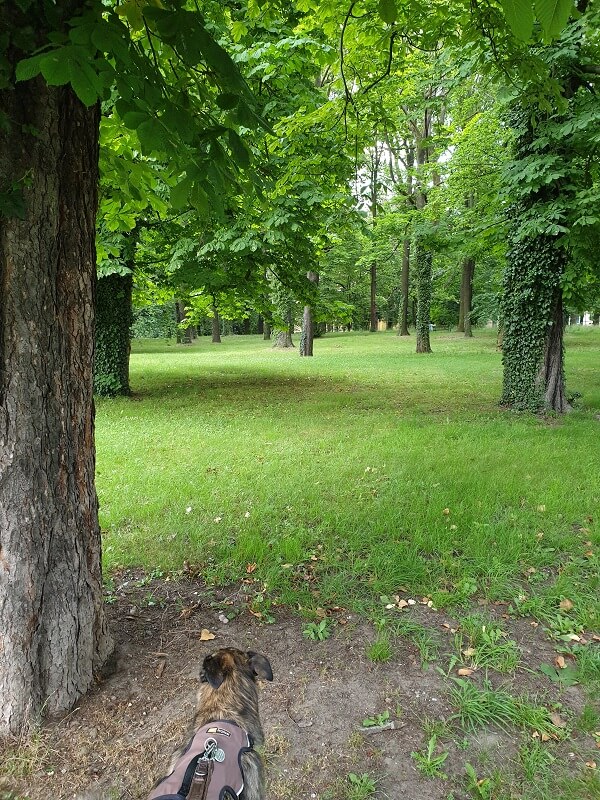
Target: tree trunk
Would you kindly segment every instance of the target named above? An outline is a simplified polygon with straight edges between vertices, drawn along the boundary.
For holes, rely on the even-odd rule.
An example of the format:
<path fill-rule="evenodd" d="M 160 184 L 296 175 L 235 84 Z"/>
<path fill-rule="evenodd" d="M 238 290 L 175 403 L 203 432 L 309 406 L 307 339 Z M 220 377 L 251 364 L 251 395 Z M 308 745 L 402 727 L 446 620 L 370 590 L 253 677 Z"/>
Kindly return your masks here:
<path fill-rule="evenodd" d="M 416 353 L 431 353 L 430 338 L 430 313 L 432 289 L 432 268 L 433 256 L 430 246 L 417 238 L 416 245 L 416 256 L 415 260 L 416 268 L 417 307 L 416 316 Z M 415 194 L 415 204 L 417 209 L 422 211 L 428 202 L 424 186 L 425 180 L 422 169 L 428 161 L 429 156 L 426 141 L 430 133 L 431 119 L 431 111 L 426 109 L 424 115 L 424 124 L 416 143 L 416 165 L 420 169 Z"/>
<path fill-rule="evenodd" d="M 475 262 L 473 258 L 464 258 L 462 267 L 459 319 L 458 331 L 464 333 L 466 337 L 472 337 L 472 330 L 470 314 L 472 310 L 472 291 Z"/>
<path fill-rule="evenodd" d="M 220 332 L 220 318 L 217 307 L 213 305 L 212 330 L 212 343 L 222 343 Z"/>
<path fill-rule="evenodd" d="M 102 601 L 101 545 L 94 478 L 93 342 L 95 273 L 95 218 L 97 203 L 99 105 L 87 110 L 68 87 L 49 87 L 39 78 L 0 91 L 0 112 L 6 124 L 0 127 L 0 183 L 10 186 L 28 177 L 24 187 L 25 219 L 9 216 L 0 220 L 0 698 L 0 735 L 17 732 L 41 714 L 65 711 L 92 685 L 95 676 L 112 651 Z"/>
<path fill-rule="evenodd" d="M 133 320 L 132 307 L 132 292 L 133 276 L 131 272 L 126 275 L 115 273 L 99 278 L 97 283 L 96 304 L 94 369 L 94 393 L 104 396 L 130 395 L 129 374 L 129 362 L 131 345 L 130 328 Z"/>
<path fill-rule="evenodd" d="M 250 335 L 251 331 L 251 319 L 247 316 L 243 321 L 243 335 Z"/>
<path fill-rule="evenodd" d="M 305 305 L 304 309 L 299 352 L 301 356 L 313 356 L 313 344 L 315 332 L 315 324 L 313 311 L 311 305 Z M 308 280 L 315 285 L 319 283 L 319 274 L 310 270 L 307 274 Z"/>
<path fill-rule="evenodd" d="M 271 326 L 269 323 L 265 321 L 264 324 L 263 334 L 263 338 L 266 342 L 267 341 L 271 339 Z"/>
<path fill-rule="evenodd" d="M 554 308 L 549 328 L 547 333 L 544 351 L 544 361 L 538 377 L 538 384 L 542 386 L 544 391 L 544 403 L 546 408 L 562 413 L 569 411 L 571 407 L 566 398 L 563 364 L 564 358 L 563 336 L 564 328 L 564 319 L 562 297 L 562 290 L 558 287 L 554 299 Z"/>
<path fill-rule="evenodd" d="M 372 262 L 370 269 L 370 332 L 378 332 L 378 320 L 376 300 L 377 274 L 377 266 L 376 262 Z"/>
<path fill-rule="evenodd" d="M 518 410 L 553 410 L 561 413 L 569 409 L 564 393 L 562 292 L 560 282 L 564 266 L 565 255 L 550 236 L 539 236 L 520 239 L 512 244 L 508 254 L 508 264 L 505 279 L 503 306 L 504 331 L 502 346 L 504 372 L 502 403 Z"/>
<path fill-rule="evenodd" d="M 430 338 L 430 316 L 432 273 L 432 252 L 418 243 L 416 249 L 416 274 L 417 291 L 416 334 L 416 353 L 431 353 Z"/>
<path fill-rule="evenodd" d="M 407 237 L 403 243 L 402 273 L 401 274 L 401 300 L 399 324 L 398 336 L 409 336 L 408 323 L 409 287 L 410 251 L 410 241 Z"/>
<path fill-rule="evenodd" d="M 292 336 L 294 328 L 293 315 L 291 308 L 287 312 L 285 316 L 287 323 L 287 327 L 277 331 L 273 347 L 278 348 L 287 348 L 294 347 Z"/>

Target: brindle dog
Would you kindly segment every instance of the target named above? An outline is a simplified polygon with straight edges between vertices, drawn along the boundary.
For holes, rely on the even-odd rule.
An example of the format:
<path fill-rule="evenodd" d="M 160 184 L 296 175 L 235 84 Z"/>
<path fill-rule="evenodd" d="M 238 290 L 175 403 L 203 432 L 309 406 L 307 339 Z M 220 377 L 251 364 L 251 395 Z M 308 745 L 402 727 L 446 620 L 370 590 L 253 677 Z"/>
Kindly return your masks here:
<path fill-rule="evenodd" d="M 207 723 L 219 720 L 228 720 L 236 723 L 248 733 L 255 746 L 261 746 L 264 742 L 264 736 L 259 716 L 257 679 L 272 681 L 273 675 L 270 663 L 266 657 L 252 651 L 244 652 L 234 648 L 222 648 L 204 659 L 200 675 L 200 686 L 197 696 L 197 706 L 192 728 L 194 732 Z M 240 760 L 245 786 L 239 800 L 265 800 L 262 758 L 253 750 L 242 754 Z M 178 759 L 175 754 L 173 763 Z"/>

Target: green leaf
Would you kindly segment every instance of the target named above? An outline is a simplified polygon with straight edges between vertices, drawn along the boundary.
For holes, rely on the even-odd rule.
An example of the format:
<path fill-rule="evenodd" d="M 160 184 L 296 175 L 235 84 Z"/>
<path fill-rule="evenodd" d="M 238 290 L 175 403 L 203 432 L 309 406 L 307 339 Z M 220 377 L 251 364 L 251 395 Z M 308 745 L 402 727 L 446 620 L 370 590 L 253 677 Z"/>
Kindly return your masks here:
<path fill-rule="evenodd" d="M 188 202 L 188 200 L 193 182 L 189 176 L 186 176 L 175 186 L 170 189 L 170 198 L 173 208 L 177 210 L 185 207 Z"/>
<path fill-rule="evenodd" d="M 122 34 L 126 30 L 123 25 L 114 24 L 103 20 L 96 25 L 92 33 L 91 38 L 92 43 L 99 51 L 116 57 L 122 62 L 130 62 L 128 42 Z"/>
<path fill-rule="evenodd" d="M 139 111 L 127 111 L 122 116 L 123 122 L 126 127 L 130 129 L 136 129 L 145 122 L 147 122 L 150 118 L 147 113 Z"/>
<path fill-rule="evenodd" d="M 396 21 L 397 15 L 397 10 L 395 0 L 379 0 L 378 7 L 378 12 L 382 20 L 388 24 L 392 24 Z"/>
<path fill-rule="evenodd" d="M 535 0 L 535 6 L 536 14 L 544 32 L 545 38 L 550 39 L 558 36 L 566 24 L 573 7 L 573 0 Z"/>
<path fill-rule="evenodd" d="M 38 55 L 33 57 L 25 59 L 19 62 L 16 67 L 16 77 L 17 81 L 27 81 L 37 76 L 41 70 L 41 61 L 44 55 Z"/>
<path fill-rule="evenodd" d="M 102 94 L 102 86 L 99 81 L 98 77 L 92 68 L 87 63 L 76 63 L 71 61 L 69 64 L 70 80 L 73 90 L 83 104 L 89 107 L 95 104 Z"/>
<path fill-rule="evenodd" d="M 229 135 L 229 141 L 233 157 L 240 168 L 247 169 L 250 164 L 250 153 L 240 137 L 234 130 L 230 129 L 228 133 Z"/>
<path fill-rule="evenodd" d="M 231 93 L 223 93 L 216 98 L 216 102 L 219 107 L 224 110 L 228 110 L 232 109 L 236 107 L 240 99 L 238 95 Z"/>
<path fill-rule="evenodd" d="M 534 17 L 532 4 L 527 0 L 501 0 L 501 3 L 504 15 L 515 37 L 523 41 L 529 40 L 533 31 Z"/>
<path fill-rule="evenodd" d="M 164 130 L 158 121 L 152 118 L 148 118 L 147 120 L 137 127 L 137 133 L 144 156 L 157 151 L 160 152 L 164 149 Z"/>
<path fill-rule="evenodd" d="M 44 56 L 41 60 L 41 71 L 44 78 L 49 85 L 56 86 L 64 85 L 70 82 L 71 77 L 70 68 L 70 50 L 66 48 L 62 48 Z"/>

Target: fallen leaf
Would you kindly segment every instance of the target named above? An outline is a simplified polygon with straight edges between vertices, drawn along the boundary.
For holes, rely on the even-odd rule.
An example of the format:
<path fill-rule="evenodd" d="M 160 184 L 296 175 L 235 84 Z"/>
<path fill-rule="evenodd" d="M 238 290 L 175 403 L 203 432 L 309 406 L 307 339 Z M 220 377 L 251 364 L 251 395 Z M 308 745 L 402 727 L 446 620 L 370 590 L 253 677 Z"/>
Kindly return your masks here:
<path fill-rule="evenodd" d="M 460 676 L 470 676 L 474 673 L 475 669 L 465 668 L 461 668 L 457 670 L 457 674 Z"/>
<path fill-rule="evenodd" d="M 540 736 L 539 732 L 535 731 L 532 734 L 532 739 L 536 739 L 540 738 Z"/>
<path fill-rule="evenodd" d="M 407 601 L 408 605 L 415 605 L 416 603 L 416 601 L 414 599 L 410 598 Z"/>
<path fill-rule="evenodd" d="M 597 767 L 597 763 L 594 761 L 588 761 L 584 764 L 589 768 L 595 770 Z"/>
<path fill-rule="evenodd" d="M 462 651 L 463 655 L 467 657 L 472 657 L 477 652 L 475 648 L 471 647 Z"/>
<path fill-rule="evenodd" d="M 249 608 L 248 610 L 250 614 L 256 617 L 257 618 L 261 619 L 263 615 L 262 612 L 255 611 Z"/>
<path fill-rule="evenodd" d="M 547 742 L 551 740 L 551 736 L 545 733 L 542 733 L 541 736 L 541 741 L 543 742 Z"/>
<path fill-rule="evenodd" d="M 422 603 L 420 604 L 426 605 L 430 602 L 430 598 L 428 597 L 422 597 L 420 602 Z"/>
<path fill-rule="evenodd" d="M 555 726 L 560 728 L 564 728 L 567 724 L 565 720 L 561 717 L 559 713 L 555 711 L 549 714 L 550 719 Z"/>
<path fill-rule="evenodd" d="M 569 611 L 573 609 L 574 607 L 574 603 L 569 599 L 566 598 L 561 600 L 559 604 L 559 608 L 562 610 Z"/>
<path fill-rule="evenodd" d="M 248 563 L 246 567 L 246 573 L 250 574 L 256 571 L 257 565 L 256 563 Z"/>
<path fill-rule="evenodd" d="M 557 667 L 561 669 L 565 669 L 567 665 L 566 664 L 564 656 L 560 655 L 559 655 L 554 658 L 554 663 Z"/>
<path fill-rule="evenodd" d="M 208 630 L 209 629 L 203 628 L 200 633 L 200 641 L 207 641 L 212 640 L 216 638 L 214 633 L 212 633 Z"/>
<path fill-rule="evenodd" d="M 409 603 L 406 600 L 402 599 L 397 603 L 397 605 L 399 608 L 403 608 L 408 607 Z"/>
<path fill-rule="evenodd" d="M 536 568 L 532 567 L 531 567 L 526 570 L 527 574 L 534 574 L 537 572 Z"/>
<path fill-rule="evenodd" d="M 166 660 L 162 659 L 157 666 L 156 672 L 155 674 L 157 678 L 161 678 L 166 666 Z"/>

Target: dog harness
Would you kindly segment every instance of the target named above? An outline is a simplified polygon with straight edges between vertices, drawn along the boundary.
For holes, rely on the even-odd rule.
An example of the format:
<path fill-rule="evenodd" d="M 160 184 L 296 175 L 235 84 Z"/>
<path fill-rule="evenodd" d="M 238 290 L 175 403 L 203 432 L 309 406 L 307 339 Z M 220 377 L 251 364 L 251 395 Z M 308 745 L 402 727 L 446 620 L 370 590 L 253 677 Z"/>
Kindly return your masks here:
<path fill-rule="evenodd" d="M 220 720 L 206 724 L 198 729 L 177 761 L 172 772 L 157 782 L 147 800 L 224 800 L 229 796 L 236 799 L 242 793 L 244 786 L 243 774 L 241 768 L 241 756 L 252 749 L 252 744 L 249 734 L 233 722 Z"/>

